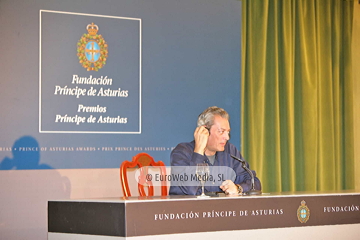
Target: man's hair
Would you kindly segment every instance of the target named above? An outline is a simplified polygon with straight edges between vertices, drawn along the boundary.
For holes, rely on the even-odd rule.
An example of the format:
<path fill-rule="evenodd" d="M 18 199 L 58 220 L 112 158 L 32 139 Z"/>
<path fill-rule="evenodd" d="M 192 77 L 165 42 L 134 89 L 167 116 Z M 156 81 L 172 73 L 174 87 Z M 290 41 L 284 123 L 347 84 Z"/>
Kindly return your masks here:
<path fill-rule="evenodd" d="M 214 116 L 217 115 L 221 116 L 221 117 L 226 119 L 229 120 L 229 115 L 223 108 L 215 107 L 217 106 L 213 106 L 206 109 L 198 116 L 197 124 L 198 128 L 200 126 L 206 125 L 205 126 L 210 128 L 213 124 Z"/>

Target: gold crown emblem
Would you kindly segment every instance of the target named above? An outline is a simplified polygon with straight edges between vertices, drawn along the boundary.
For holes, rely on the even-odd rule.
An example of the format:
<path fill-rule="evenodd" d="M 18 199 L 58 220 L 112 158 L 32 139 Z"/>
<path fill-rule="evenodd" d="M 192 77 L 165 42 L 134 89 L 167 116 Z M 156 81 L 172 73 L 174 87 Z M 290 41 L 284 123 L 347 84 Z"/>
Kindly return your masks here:
<path fill-rule="evenodd" d="M 92 24 L 88 24 L 86 28 L 89 34 L 92 35 L 96 35 L 99 29 L 99 27 L 93 23 Z"/>

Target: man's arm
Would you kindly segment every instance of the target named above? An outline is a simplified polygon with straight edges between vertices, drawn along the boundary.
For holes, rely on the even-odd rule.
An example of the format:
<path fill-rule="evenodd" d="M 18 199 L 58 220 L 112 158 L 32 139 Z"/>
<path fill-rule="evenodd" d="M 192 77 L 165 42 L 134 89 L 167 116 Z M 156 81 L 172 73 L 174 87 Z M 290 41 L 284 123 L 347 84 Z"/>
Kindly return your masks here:
<path fill-rule="evenodd" d="M 236 173 L 236 178 L 234 182 L 235 184 L 239 184 L 242 188 L 245 193 L 251 189 L 251 176 L 242 166 L 240 162 L 238 162 L 238 166 L 234 169 Z M 249 163 L 247 162 L 246 161 L 246 165 L 252 172 L 254 176 L 254 186 L 256 190 L 261 190 L 261 184 L 260 180 L 256 177 L 256 173 L 255 171 L 250 169 Z M 240 153 L 239 156 L 242 160 L 243 159 Z"/>
<path fill-rule="evenodd" d="M 235 184 L 239 184 L 244 192 L 250 191 L 251 187 L 251 177 L 249 173 L 243 168 L 241 163 L 238 161 L 233 159 L 230 155 L 233 155 L 239 158 L 243 159 L 243 158 L 240 153 L 235 146 L 230 143 L 228 143 L 228 144 L 225 151 L 221 153 L 219 153 L 221 156 L 221 161 L 220 165 L 225 165 L 231 167 L 235 171 L 236 175 L 236 176 L 235 180 L 228 182 L 224 182 L 220 188 L 225 191 L 228 190 L 229 194 L 233 194 L 238 191 L 238 186 Z M 252 171 L 254 175 L 255 179 L 254 180 L 255 185 L 255 189 L 260 190 L 261 190 L 261 185 L 260 181 L 256 176 L 256 172 Z M 249 165 L 246 161 L 246 166 L 250 169 Z"/>
<path fill-rule="evenodd" d="M 184 143 L 180 144 L 172 151 L 171 156 L 171 166 L 175 166 L 177 168 L 172 168 L 172 173 L 181 176 L 186 174 L 191 175 L 190 169 L 195 169 L 196 165 L 199 163 L 204 163 L 207 159 L 205 155 L 205 151 L 209 136 L 209 130 L 204 126 L 200 126 L 195 129 L 194 134 L 194 141 L 190 143 Z M 197 195 L 199 190 L 199 186 L 188 186 L 190 182 L 177 182 L 171 185 L 169 193 L 171 195 Z M 193 166 L 194 168 L 188 168 Z"/>
<path fill-rule="evenodd" d="M 202 163 L 206 160 L 205 156 L 194 152 L 194 142 L 190 143 L 181 143 L 172 151 L 171 156 L 171 162 L 172 170 L 171 174 L 174 175 L 182 176 L 186 175 L 190 176 L 192 173 L 188 169 L 194 169 L 198 163 Z M 187 186 L 193 184 L 185 184 L 191 181 L 185 182 L 180 182 L 178 181 L 174 183 L 171 183 L 169 194 L 172 195 L 196 195 L 200 193 L 200 186 Z"/>

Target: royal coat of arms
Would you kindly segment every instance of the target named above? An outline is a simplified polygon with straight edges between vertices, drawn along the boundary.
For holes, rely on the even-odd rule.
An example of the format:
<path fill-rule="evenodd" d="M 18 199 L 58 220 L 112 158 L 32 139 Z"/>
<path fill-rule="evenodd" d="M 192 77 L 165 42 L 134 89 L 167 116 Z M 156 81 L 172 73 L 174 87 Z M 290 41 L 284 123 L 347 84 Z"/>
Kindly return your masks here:
<path fill-rule="evenodd" d="M 298 219 L 301 223 L 305 223 L 309 220 L 310 214 L 310 209 L 306 206 L 306 202 L 304 201 L 305 200 L 301 201 L 301 207 L 300 205 L 297 211 L 297 215 Z"/>
<path fill-rule="evenodd" d="M 108 46 L 105 40 L 101 35 L 97 34 L 99 27 L 93 23 L 87 25 L 86 29 L 87 29 L 88 33 L 84 33 L 78 42 L 77 46 L 77 55 L 79 59 L 79 63 L 88 71 L 97 71 L 103 67 L 106 63 L 108 55 Z"/>

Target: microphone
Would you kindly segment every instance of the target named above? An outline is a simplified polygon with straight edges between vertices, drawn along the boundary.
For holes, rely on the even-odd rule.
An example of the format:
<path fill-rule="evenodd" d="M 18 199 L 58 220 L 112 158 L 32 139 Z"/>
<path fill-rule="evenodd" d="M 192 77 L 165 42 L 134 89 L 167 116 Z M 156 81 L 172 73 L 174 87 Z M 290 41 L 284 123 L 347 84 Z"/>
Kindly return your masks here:
<path fill-rule="evenodd" d="M 235 156 L 230 154 L 231 157 L 236 160 L 240 162 L 241 162 L 243 168 L 250 174 L 251 178 L 251 189 L 247 192 L 244 193 L 247 195 L 259 195 L 263 193 L 259 190 L 257 190 L 255 189 L 254 176 L 253 172 L 246 166 L 246 162 L 242 159 L 239 158 Z"/>

